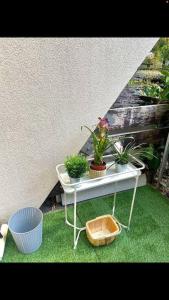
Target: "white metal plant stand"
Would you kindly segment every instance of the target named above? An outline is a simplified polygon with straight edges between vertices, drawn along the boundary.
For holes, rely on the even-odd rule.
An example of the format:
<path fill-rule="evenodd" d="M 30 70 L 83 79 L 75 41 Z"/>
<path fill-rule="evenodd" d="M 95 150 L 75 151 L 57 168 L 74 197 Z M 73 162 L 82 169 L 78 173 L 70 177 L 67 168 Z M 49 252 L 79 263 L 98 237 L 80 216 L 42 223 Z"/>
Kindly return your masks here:
<path fill-rule="evenodd" d="M 87 174 L 82 178 L 80 182 L 74 183 L 70 183 L 69 177 L 65 169 L 64 164 L 60 164 L 56 166 L 56 171 L 59 179 L 62 185 L 64 191 L 65 203 L 65 223 L 74 229 L 74 249 L 76 249 L 79 238 L 81 232 L 87 228 L 85 227 L 77 227 L 77 213 L 76 215 L 77 207 L 77 192 L 79 191 L 91 189 L 101 185 L 105 185 L 109 183 L 116 184 L 121 181 L 130 178 L 135 178 L 135 184 L 132 199 L 128 222 L 127 226 L 123 224 L 116 219 L 119 224 L 123 227 L 129 230 L 131 221 L 134 204 L 137 186 L 138 184 L 138 179 L 141 174 L 141 170 L 145 168 L 145 166 L 143 162 L 139 160 L 134 157 L 133 158 L 135 162 L 141 166 L 136 168 L 133 164 L 129 163 L 126 171 L 118 173 L 115 168 L 115 165 L 111 166 L 114 161 L 110 161 L 113 155 L 104 155 L 104 160 L 108 159 L 107 168 L 108 168 L 106 176 L 90 179 Z M 68 220 L 66 195 L 73 192 L 74 198 L 74 217 L 73 224 Z M 112 215 L 115 219 L 115 211 L 117 194 L 115 191 L 114 196 L 112 212 Z M 87 160 L 90 161 L 94 159 L 92 158 Z"/>

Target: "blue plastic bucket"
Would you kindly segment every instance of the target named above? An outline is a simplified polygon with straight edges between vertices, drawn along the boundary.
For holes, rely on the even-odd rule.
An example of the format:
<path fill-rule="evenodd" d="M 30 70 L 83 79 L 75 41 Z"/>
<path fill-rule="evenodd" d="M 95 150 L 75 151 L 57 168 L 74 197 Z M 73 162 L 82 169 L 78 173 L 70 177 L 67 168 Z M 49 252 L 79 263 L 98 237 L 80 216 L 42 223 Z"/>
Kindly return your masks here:
<path fill-rule="evenodd" d="M 17 211 L 16 213 L 11 216 L 8 222 L 9 229 L 12 235 L 17 247 L 20 252 L 27 254 L 27 253 L 31 253 L 37 250 L 40 246 L 42 242 L 42 233 L 43 215 L 42 211 L 40 209 L 33 207 L 27 207 Z"/>

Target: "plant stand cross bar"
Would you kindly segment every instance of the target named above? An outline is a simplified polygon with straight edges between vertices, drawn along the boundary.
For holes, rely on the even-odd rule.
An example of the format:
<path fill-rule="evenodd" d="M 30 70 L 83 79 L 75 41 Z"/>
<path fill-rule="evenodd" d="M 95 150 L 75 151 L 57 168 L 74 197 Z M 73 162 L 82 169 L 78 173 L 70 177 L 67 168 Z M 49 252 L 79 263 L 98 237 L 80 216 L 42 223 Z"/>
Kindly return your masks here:
<path fill-rule="evenodd" d="M 131 221 L 134 204 L 137 186 L 138 184 L 138 179 L 141 174 L 141 170 L 145 168 L 145 166 L 143 162 L 133 157 L 133 159 L 141 166 L 137 168 L 129 162 L 127 171 L 123 172 L 117 173 L 114 165 L 107 170 L 107 175 L 102 177 L 94 178 L 90 179 L 87 174 L 82 178 L 80 182 L 70 184 L 69 176 L 65 170 L 64 164 L 60 164 L 56 166 L 57 175 L 62 185 L 64 191 L 65 205 L 65 223 L 74 229 L 74 249 L 76 249 L 80 234 L 80 233 L 86 229 L 86 227 L 77 227 L 77 192 L 80 191 L 95 188 L 101 185 L 103 186 L 109 183 L 116 184 L 123 180 L 131 178 L 135 178 L 135 182 L 129 216 L 128 223 L 127 225 L 120 223 L 115 216 L 116 199 L 117 193 L 114 193 L 114 198 L 112 211 L 112 215 L 122 227 L 127 228 L 129 231 Z M 68 220 L 67 207 L 66 195 L 73 192 L 74 198 L 74 211 L 73 224 Z M 113 155 L 107 155 L 103 157 L 110 159 Z M 110 161 L 107 165 L 109 167 L 114 162 Z M 88 161 L 92 160 L 94 158 L 90 158 Z"/>

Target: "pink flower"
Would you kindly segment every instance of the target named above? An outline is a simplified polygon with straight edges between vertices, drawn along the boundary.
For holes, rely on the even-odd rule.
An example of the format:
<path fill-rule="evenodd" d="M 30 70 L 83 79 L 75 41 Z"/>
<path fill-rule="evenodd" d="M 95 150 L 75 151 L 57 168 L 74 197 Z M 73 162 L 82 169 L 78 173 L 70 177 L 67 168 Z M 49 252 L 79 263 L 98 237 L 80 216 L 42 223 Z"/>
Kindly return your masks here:
<path fill-rule="evenodd" d="M 98 125 L 98 126 L 101 130 L 103 128 L 108 130 L 109 128 L 109 123 L 107 118 L 102 118 L 100 117 L 98 118 L 100 121 Z"/>

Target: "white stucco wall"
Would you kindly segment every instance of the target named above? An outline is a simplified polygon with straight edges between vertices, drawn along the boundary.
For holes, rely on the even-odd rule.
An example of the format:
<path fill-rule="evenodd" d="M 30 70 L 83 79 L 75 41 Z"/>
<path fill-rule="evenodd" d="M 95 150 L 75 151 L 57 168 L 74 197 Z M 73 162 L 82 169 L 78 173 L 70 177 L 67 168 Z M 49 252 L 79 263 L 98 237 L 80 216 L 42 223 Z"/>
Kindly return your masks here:
<path fill-rule="evenodd" d="M 0 222 L 7 220 L 11 213 L 19 208 L 30 205 L 39 207 L 45 199 L 57 181 L 55 166 L 63 161 L 66 155 L 78 152 L 88 137 L 89 133 L 85 129 L 82 133 L 80 129 L 81 124 L 91 125 L 97 123 L 97 117 L 105 114 L 158 39 L 153 38 L 25 38 L 0 38 L 0 45 Z"/>

